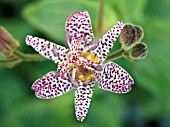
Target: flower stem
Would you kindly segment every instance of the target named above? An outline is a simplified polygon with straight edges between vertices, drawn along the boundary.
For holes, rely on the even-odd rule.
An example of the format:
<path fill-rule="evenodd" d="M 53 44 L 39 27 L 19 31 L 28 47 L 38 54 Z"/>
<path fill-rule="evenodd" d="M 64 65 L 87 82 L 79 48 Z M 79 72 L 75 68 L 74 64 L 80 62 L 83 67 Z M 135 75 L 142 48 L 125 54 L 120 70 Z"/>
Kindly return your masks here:
<path fill-rule="evenodd" d="M 13 53 L 24 61 L 26 62 L 33 61 L 43 61 L 48 59 L 40 55 L 34 54 L 27 54 L 23 53 L 18 50 L 17 50 Z"/>
<path fill-rule="evenodd" d="M 22 62 L 38 61 L 42 61 L 47 60 L 46 58 L 40 55 L 32 54 L 26 54 L 18 50 L 16 50 L 12 53 L 14 53 L 13 57 L 7 59 L 1 60 L 0 59 L 0 64 L 6 67 L 12 68 L 13 67 L 17 65 Z"/>
<path fill-rule="evenodd" d="M 11 68 L 22 62 L 22 58 L 21 60 L 19 57 L 13 57 L 8 59 L 2 60 L 0 60 L 0 64 L 6 67 Z"/>
<path fill-rule="evenodd" d="M 118 51 L 113 53 L 113 54 L 108 55 L 108 56 L 105 61 L 105 63 L 109 61 L 112 61 L 121 57 L 123 57 L 123 56 L 125 52 L 125 50 L 123 49 L 122 49 L 118 50 Z"/>
<path fill-rule="evenodd" d="M 99 17 L 98 21 L 99 21 L 97 29 L 97 35 L 100 37 L 102 33 L 103 28 L 103 24 L 104 10 L 104 0 L 100 0 L 99 7 Z"/>

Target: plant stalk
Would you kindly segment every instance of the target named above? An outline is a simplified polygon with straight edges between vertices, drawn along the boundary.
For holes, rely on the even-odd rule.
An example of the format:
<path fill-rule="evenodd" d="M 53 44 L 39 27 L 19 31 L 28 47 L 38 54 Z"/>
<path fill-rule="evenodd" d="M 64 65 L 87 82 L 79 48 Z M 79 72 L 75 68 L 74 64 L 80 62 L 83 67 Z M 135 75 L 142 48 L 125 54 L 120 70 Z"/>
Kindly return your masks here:
<path fill-rule="evenodd" d="M 103 25 L 104 11 L 104 5 L 105 1 L 104 0 L 100 0 L 99 7 L 99 16 L 98 21 L 99 21 L 97 29 L 97 35 L 99 38 L 102 34 L 103 29 Z"/>
<path fill-rule="evenodd" d="M 111 54 L 106 58 L 105 63 L 109 61 L 112 61 L 121 57 L 123 57 L 123 56 L 125 52 L 125 50 L 123 49 L 121 49 L 116 52 L 112 54 Z"/>
<path fill-rule="evenodd" d="M 18 50 L 16 50 L 12 53 L 14 53 L 13 57 L 7 59 L 1 60 L 0 59 L 0 64 L 6 67 L 11 68 L 17 65 L 22 62 L 38 61 L 43 61 L 48 59 L 40 55 L 34 54 L 27 54 L 23 53 Z"/>

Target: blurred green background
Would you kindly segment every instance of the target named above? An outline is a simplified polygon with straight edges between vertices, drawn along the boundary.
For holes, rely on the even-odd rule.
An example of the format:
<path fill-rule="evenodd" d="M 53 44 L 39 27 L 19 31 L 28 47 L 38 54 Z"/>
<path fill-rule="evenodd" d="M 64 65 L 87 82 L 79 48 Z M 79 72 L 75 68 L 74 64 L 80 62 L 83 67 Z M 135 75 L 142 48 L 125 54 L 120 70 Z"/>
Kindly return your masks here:
<path fill-rule="evenodd" d="M 142 60 L 134 62 L 129 62 L 124 58 L 114 61 L 124 68 L 131 74 L 135 81 L 131 92 L 126 94 L 117 94 L 101 90 L 96 86 L 88 114 L 86 118 L 83 122 L 78 122 L 75 117 L 74 108 L 74 90 L 64 95 L 54 99 L 48 100 L 43 100 L 36 98 L 31 88 L 32 83 L 37 79 L 41 77 L 48 72 L 52 70 L 56 70 L 56 66 L 52 61 L 22 63 L 11 69 L 0 66 L 0 127 L 170 127 L 170 80 L 169 76 L 170 72 L 170 65 L 169 61 L 170 55 L 170 0 L 105 0 L 104 9 L 104 28 L 103 32 L 105 32 L 114 25 L 117 20 L 121 20 L 125 23 L 132 23 L 141 26 L 144 30 L 144 37 L 142 41 L 148 45 L 149 52 L 147 57 Z M 83 10 L 89 11 L 92 22 L 94 33 L 95 34 L 98 22 L 99 10 L 99 0 L 14 0 L 0 0 L 0 25 L 6 28 L 14 37 L 20 41 L 21 45 L 21 51 L 28 53 L 36 53 L 33 49 L 25 44 L 25 38 L 28 34 L 44 38 L 57 43 L 57 44 L 64 45 L 65 31 L 64 25 L 67 18 L 71 13 Z M 115 51 L 120 45 L 118 41 L 113 49 Z"/>

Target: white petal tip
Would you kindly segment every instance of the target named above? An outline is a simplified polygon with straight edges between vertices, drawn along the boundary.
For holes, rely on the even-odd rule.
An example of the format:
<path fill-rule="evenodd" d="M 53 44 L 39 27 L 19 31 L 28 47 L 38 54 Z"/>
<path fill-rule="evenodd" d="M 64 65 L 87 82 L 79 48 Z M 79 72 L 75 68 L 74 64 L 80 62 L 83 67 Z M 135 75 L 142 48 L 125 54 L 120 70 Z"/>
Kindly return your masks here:
<path fill-rule="evenodd" d="M 30 45 L 31 40 L 33 37 L 34 36 L 28 35 L 27 35 L 25 39 L 27 45 Z"/>
<path fill-rule="evenodd" d="M 83 122 L 85 118 L 85 117 L 82 116 L 80 117 L 81 116 L 77 117 L 77 119 L 78 121 Z"/>

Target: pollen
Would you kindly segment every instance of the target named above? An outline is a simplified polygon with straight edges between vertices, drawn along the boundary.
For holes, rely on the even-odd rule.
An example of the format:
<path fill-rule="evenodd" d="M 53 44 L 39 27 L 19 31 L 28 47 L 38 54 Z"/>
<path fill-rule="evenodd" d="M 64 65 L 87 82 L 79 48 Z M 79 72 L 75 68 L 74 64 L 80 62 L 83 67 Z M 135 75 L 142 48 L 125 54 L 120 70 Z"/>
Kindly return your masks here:
<path fill-rule="evenodd" d="M 68 67 L 70 68 L 74 68 L 74 64 L 72 64 Z"/>
<path fill-rule="evenodd" d="M 83 67 L 85 66 L 80 65 L 82 66 L 78 66 L 76 70 L 75 77 L 80 80 L 84 82 L 88 81 L 94 78 L 95 77 L 93 71 L 89 70 L 85 68 Z"/>
<path fill-rule="evenodd" d="M 85 77 L 84 75 L 82 75 L 76 76 L 76 78 L 80 80 L 86 82 L 84 81 L 88 81 L 94 78 L 94 75 L 92 74 Z"/>
<path fill-rule="evenodd" d="M 99 59 L 95 56 L 96 55 L 92 53 L 87 51 L 88 52 L 84 52 L 82 55 L 82 57 L 84 57 L 86 59 L 94 62 L 97 63 L 99 62 Z"/>
<path fill-rule="evenodd" d="M 86 81 L 85 77 L 83 76 L 85 75 L 78 75 L 80 76 L 75 76 L 82 81 Z"/>

